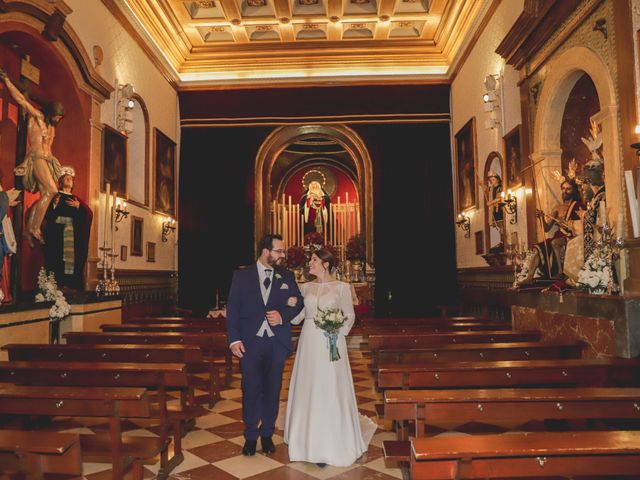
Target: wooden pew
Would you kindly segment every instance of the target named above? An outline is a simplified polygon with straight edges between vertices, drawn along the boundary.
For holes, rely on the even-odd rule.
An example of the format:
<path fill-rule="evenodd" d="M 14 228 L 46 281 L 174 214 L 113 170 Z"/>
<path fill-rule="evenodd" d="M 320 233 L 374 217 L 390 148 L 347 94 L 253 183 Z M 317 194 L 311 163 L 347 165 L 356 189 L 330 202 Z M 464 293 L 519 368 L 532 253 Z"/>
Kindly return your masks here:
<path fill-rule="evenodd" d="M 386 349 L 378 350 L 372 359 L 371 369 L 375 369 L 389 365 L 419 365 L 427 363 L 482 361 L 517 360 L 554 359 L 580 358 L 585 345 L 584 342 L 558 343 L 524 342 L 507 342 L 505 343 L 452 344 L 431 347 L 404 349 Z"/>
<path fill-rule="evenodd" d="M 233 367 L 233 357 L 228 346 L 226 335 L 190 333 L 166 332 L 143 333 L 129 332 L 115 332 L 111 333 L 97 332 L 69 332 L 63 335 L 68 344 L 82 344 L 86 345 L 103 344 L 111 344 L 115 345 L 130 344 L 159 345 L 173 344 L 198 346 L 202 350 L 205 360 L 212 361 L 217 365 L 225 370 L 225 377 L 228 383 L 231 379 Z"/>
<path fill-rule="evenodd" d="M 361 318 L 361 327 L 390 326 L 403 326 L 426 325 L 444 325 L 457 322 L 493 322 L 488 316 L 452 316 L 448 317 L 409 317 L 369 318 Z"/>
<path fill-rule="evenodd" d="M 112 466 L 112 479 L 121 480 L 127 468 L 132 465 L 135 480 L 142 479 L 143 473 L 143 460 L 153 458 L 157 455 L 166 455 L 169 442 L 168 438 L 122 437 L 120 421 L 121 417 L 149 418 L 151 414 L 151 404 L 145 388 L 99 388 L 43 386 L 21 386 L 10 384 L 0 384 L 0 414 L 87 417 L 103 417 L 109 420 L 109 433 L 106 437 L 102 435 L 81 435 L 82 456 L 85 461 L 109 461 Z"/>
<path fill-rule="evenodd" d="M 416 480 L 434 480 L 447 479 L 524 477 L 539 478 L 554 476 L 598 475 L 610 477 L 616 475 L 637 475 L 640 470 L 640 432 L 598 431 L 594 432 L 540 432 L 504 435 L 484 435 L 420 438 L 412 440 L 411 479 Z"/>
<path fill-rule="evenodd" d="M 163 476 L 183 460 L 181 448 L 182 423 L 193 416 L 183 408 L 187 403 L 183 397 L 179 410 L 167 411 L 166 388 L 176 388 L 184 392 L 188 386 L 187 369 L 185 364 L 99 363 L 73 362 L 24 362 L 0 361 L 0 381 L 26 385 L 105 387 L 131 387 L 154 388 L 158 391 L 157 407 L 152 413 L 152 418 L 156 418 L 160 421 L 161 439 L 172 430 L 174 442 L 174 456 L 169 460 L 164 454 L 161 458 Z"/>
<path fill-rule="evenodd" d="M 459 389 L 453 390 L 387 390 L 384 394 L 384 419 L 402 422 L 415 421 L 415 436 L 419 437 L 424 435 L 424 425 L 455 422 L 456 426 L 471 422 L 495 423 L 506 422 L 520 424 L 532 420 L 616 418 L 625 419 L 640 419 L 640 388 L 593 388 L 586 388 Z"/>
<path fill-rule="evenodd" d="M 608 358 L 610 359 L 566 359 L 546 360 L 444 363 L 415 366 L 409 365 L 387 366 L 378 370 L 377 384 L 380 389 L 434 388 L 438 389 L 463 388 L 545 386 L 634 386 L 639 384 L 640 376 L 640 360 L 630 359 Z"/>
<path fill-rule="evenodd" d="M 367 326 L 363 327 L 363 333 L 365 338 L 371 335 L 383 335 L 387 334 L 398 335 L 402 334 L 407 335 L 444 332 L 481 331 L 488 331 L 511 330 L 511 326 L 505 323 L 488 322 L 480 321 L 470 321 L 468 322 L 454 322 L 443 324 L 421 324 L 413 325 Z"/>
<path fill-rule="evenodd" d="M 124 324 L 104 324 L 100 327 L 103 332 L 142 332 L 146 333 L 161 332 L 201 333 L 217 334 L 226 335 L 226 325 L 208 325 L 200 323 L 181 323 L 159 324 L 149 324 L 128 323 Z"/>
<path fill-rule="evenodd" d="M 28 479 L 42 479 L 45 474 L 58 474 L 82 476 L 81 448 L 78 434 L 32 431 L 10 430 L 0 430 L 0 477 L 12 478 L 16 474 L 23 475 Z"/>
<path fill-rule="evenodd" d="M 146 325 L 163 324 L 183 324 L 187 325 L 196 324 L 213 325 L 221 327 L 226 327 L 226 319 L 224 318 L 187 317 L 143 317 L 139 318 L 134 318 L 127 320 L 125 324 L 142 324 Z"/>
<path fill-rule="evenodd" d="M 216 401 L 220 399 L 220 386 L 218 370 L 218 365 L 214 362 L 203 358 L 202 351 L 197 345 L 118 345 L 98 344 L 94 345 L 72 344 L 60 344 L 56 345 L 42 344 L 9 344 L 1 348 L 7 350 L 11 361 L 73 361 L 96 362 L 145 363 L 182 363 L 187 364 L 189 373 L 207 372 L 210 378 L 203 386 L 209 393 L 209 408 L 212 408 Z M 190 383 L 200 387 L 200 379 L 190 376 Z"/>
<path fill-rule="evenodd" d="M 485 332 L 454 332 L 425 334 L 403 335 L 370 335 L 368 341 L 370 350 L 374 351 L 384 349 L 418 348 L 449 344 L 480 343 L 529 342 L 539 341 L 542 334 L 538 331 L 487 331 Z"/>

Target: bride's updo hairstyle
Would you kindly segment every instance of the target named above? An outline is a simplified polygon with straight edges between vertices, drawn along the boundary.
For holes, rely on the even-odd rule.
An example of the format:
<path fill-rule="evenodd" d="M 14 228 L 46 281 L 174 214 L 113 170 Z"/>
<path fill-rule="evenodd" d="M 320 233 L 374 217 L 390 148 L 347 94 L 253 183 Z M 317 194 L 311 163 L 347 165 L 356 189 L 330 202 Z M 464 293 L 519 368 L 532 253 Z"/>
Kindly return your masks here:
<path fill-rule="evenodd" d="M 337 260 L 335 256 L 328 250 L 323 248 L 314 251 L 313 253 L 322 261 L 323 265 L 326 261 L 329 265 L 328 273 L 332 274 L 337 264 Z"/>

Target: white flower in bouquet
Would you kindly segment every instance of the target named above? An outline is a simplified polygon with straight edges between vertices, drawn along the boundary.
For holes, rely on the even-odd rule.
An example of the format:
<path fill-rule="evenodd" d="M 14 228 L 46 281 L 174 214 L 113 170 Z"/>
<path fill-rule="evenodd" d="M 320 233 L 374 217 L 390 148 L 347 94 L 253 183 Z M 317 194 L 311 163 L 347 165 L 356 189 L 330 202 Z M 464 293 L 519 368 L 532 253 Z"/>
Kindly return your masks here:
<path fill-rule="evenodd" d="M 522 284 L 527 278 L 529 274 L 529 266 L 532 262 L 532 257 L 535 251 L 533 250 L 527 250 L 526 254 L 522 260 L 514 278 L 513 287 L 516 288 Z"/>
<path fill-rule="evenodd" d="M 602 245 L 596 247 L 587 259 L 579 272 L 577 286 L 592 291 L 599 290 L 599 291 L 607 289 L 612 278 L 612 271 L 609 260 L 610 251 L 608 246 Z"/>
<path fill-rule="evenodd" d="M 346 319 L 340 309 L 334 308 L 323 309 L 319 308 L 314 321 L 315 325 L 324 332 L 323 335 L 327 338 L 330 357 L 330 361 L 336 361 L 341 358 L 337 346 L 337 341 L 339 329 L 343 326 Z"/>

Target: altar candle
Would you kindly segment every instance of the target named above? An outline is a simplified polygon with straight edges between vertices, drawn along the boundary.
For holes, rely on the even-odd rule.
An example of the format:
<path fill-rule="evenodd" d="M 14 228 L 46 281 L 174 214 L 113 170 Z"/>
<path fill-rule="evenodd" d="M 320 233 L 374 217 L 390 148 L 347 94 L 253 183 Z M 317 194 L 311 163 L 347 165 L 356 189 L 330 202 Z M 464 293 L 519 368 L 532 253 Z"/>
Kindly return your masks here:
<path fill-rule="evenodd" d="M 602 200 L 599 205 L 598 219 L 598 223 L 602 225 L 606 225 L 608 223 L 607 219 L 607 215 L 606 208 L 605 200 Z"/>
<path fill-rule="evenodd" d="M 288 239 L 287 244 L 286 242 L 287 247 L 292 245 L 293 243 L 293 219 L 292 212 L 293 214 L 292 204 L 292 200 L 291 195 L 289 195 L 288 200 Z"/>
<path fill-rule="evenodd" d="M 103 236 L 104 234 L 103 246 L 106 246 L 107 240 L 107 233 L 109 229 L 109 224 L 110 212 L 109 208 L 110 194 L 110 183 L 106 183 L 105 204 L 104 225 L 104 229 Z"/>
<path fill-rule="evenodd" d="M 115 215 L 117 196 L 117 192 L 113 191 L 113 199 L 111 207 L 111 244 L 112 252 L 110 253 L 115 253 Z"/>
<path fill-rule="evenodd" d="M 623 223 L 624 225 L 624 217 L 622 212 L 619 212 L 617 217 L 616 228 L 616 238 L 621 240 L 624 236 L 623 227 L 624 229 Z"/>
<path fill-rule="evenodd" d="M 350 213 L 349 204 L 349 197 L 348 190 L 345 195 L 345 210 L 346 232 L 346 238 L 347 242 L 350 237 L 350 220 L 349 211 Z"/>
<path fill-rule="evenodd" d="M 360 234 L 361 230 L 360 221 L 360 207 L 358 202 L 356 202 L 356 209 L 355 213 L 356 217 L 356 234 Z"/>

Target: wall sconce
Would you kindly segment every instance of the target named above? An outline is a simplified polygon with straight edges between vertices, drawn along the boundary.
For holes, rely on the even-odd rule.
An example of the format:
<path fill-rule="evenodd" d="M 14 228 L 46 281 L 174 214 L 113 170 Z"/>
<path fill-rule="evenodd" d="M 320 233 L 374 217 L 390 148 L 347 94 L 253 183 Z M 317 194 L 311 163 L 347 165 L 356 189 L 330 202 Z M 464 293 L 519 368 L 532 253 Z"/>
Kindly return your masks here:
<path fill-rule="evenodd" d="M 135 102 L 132 97 L 135 95 L 135 88 L 130 84 L 126 84 L 124 85 L 119 85 L 117 94 L 118 98 L 117 105 L 117 114 L 116 125 L 118 130 L 126 134 L 129 134 L 133 132 L 133 117 L 132 110 L 135 106 Z"/>
<path fill-rule="evenodd" d="M 499 204 L 506 212 L 512 216 L 510 220 L 510 224 L 515 224 L 518 222 L 517 207 L 517 197 L 513 194 L 510 188 L 506 193 L 501 191 L 501 200 Z"/>
<path fill-rule="evenodd" d="M 464 235 L 465 238 L 470 238 L 470 218 L 465 215 L 465 214 L 461 212 L 461 213 L 458 214 L 456 222 L 457 226 L 463 230 L 465 232 Z"/>
<path fill-rule="evenodd" d="M 500 79 L 498 75 L 487 75 L 484 80 L 483 83 L 486 90 L 482 97 L 484 111 L 490 114 L 491 116 L 485 120 L 485 129 L 496 129 L 500 124 L 500 120 L 491 115 L 494 111 L 500 109 L 500 96 L 498 91 Z"/>
<path fill-rule="evenodd" d="M 129 213 L 126 201 L 121 204 L 119 200 L 118 200 L 116 204 L 115 213 L 115 222 L 118 223 L 124 219 L 128 217 Z"/>
<path fill-rule="evenodd" d="M 169 218 L 167 220 L 162 223 L 162 242 L 167 242 L 169 233 L 174 232 L 176 228 L 175 223 L 175 219 Z"/>

